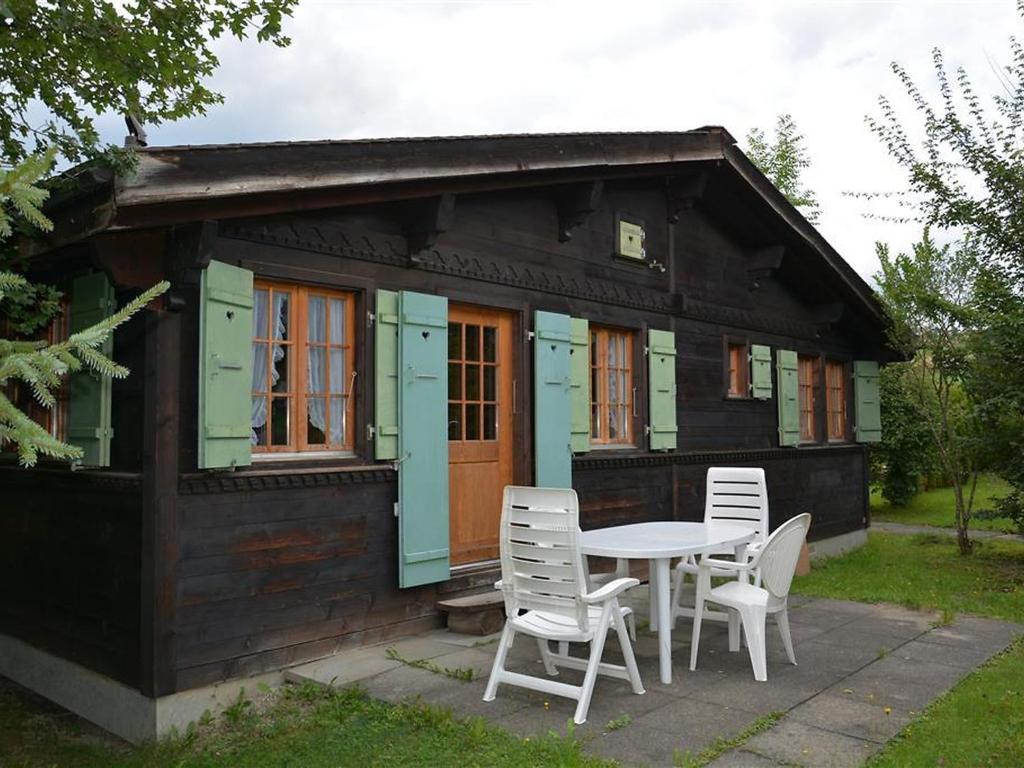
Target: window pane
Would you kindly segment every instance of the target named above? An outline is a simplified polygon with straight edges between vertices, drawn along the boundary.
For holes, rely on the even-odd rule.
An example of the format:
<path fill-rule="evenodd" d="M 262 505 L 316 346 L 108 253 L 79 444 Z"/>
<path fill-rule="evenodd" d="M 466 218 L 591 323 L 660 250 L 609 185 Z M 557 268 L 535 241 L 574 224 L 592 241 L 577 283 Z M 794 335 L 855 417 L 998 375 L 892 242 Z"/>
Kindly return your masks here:
<path fill-rule="evenodd" d="M 608 386 L 608 395 L 607 399 L 608 403 L 616 403 L 619 399 L 619 389 L 617 380 L 618 376 L 617 371 L 609 371 L 607 376 Z"/>
<path fill-rule="evenodd" d="M 488 404 L 483 406 L 484 430 L 484 440 L 492 440 L 496 439 L 497 431 L 497 406 L 492 404 Z"/>
<path fill-rule="evenodd" d="M 591 406 L 591 437 L 596 439 L 600 437 L 599 424 L 600 421 L 599 416 L 599 406 L 595 404 Z"/>
<path fill-rule="evenodd" d="M 480 440 L 480 421 L 481 413 L 479 404 L 471 403 L 466 403 L 465 440 Z"/>
<path fill-rule="evenodd" d="M 466 365 L 465 372 L 465 398 L 467 401 L 480 399 L 480 365 Z"/>
<path fill-rule="evenodd" d="M 462 359 L 462 329 L 463 327 L 461 323 L 450 323 L 448 329 L 448 345 L 449 349 L 448 354 L 449 359 L 458 360 Z"/>
<path fill-rule="evenodd" d="M 330 367 L 329 373 L 330 385 L 330 393 L 334 394 L 343 395 L 348 391 L 350 374 L 346 369 L 345 350 L 331 347 L 329 355 Z"/>
<path fill-rule="evenodd" d="M 286 446 L 291 443 L 290 436 L 289 413 L 289 399 L 281 397 L 272 398 L 271 411 L 271 444 L 275 446 Z"/>
<path fill-rule="evenodd" d="M 326 332 L 327 314 L 327 303 L 324 297 L 320 296 L 310 296 L 308 302 L 308 317 L 307 319 L 308 331 L 307 339 L 311 342 L 325 343 L 327 339 Z"/>
<path fill-rule="evenodd" d="M 347 421 L 346 397 L 335 396 L 330 398 L 330 433 L 330 444 L 333 446 L 339 446 L 344 445 L 345 441 Z"/>
<path fill-rule="evenodd" d="M 476 325 L 465 325 L 465 360 L 477 361 L 480 360 L 480 326 Z"/>
<path fill-rule="evenodd" d="M 485 366 L 483 370 L 484 380 L 483 395 L 483 399 L 487 401 L 496 401 L 496 366 Z"/>
<path fill-rule="evenodd" d="M 342 299 L 332 298 L 330 301 L 329 324 L 329 338 L 331 344 L 342 345 L 347 343 L 345 332 L 345 325 L 346 317 L 345 306 L 346 302 Z"/>
<path fill-rule="evenodd" d="M 267 391 L 267 386 L 269 351 L 269 345 L 261 342 L 253 342 L 253 367 L 252 390 L 256 392 Z"/>
<path fill-rule="evenodd" d="M 308 366 L 307 377 L 307 392 L 311 394 L 323 394 L 327 391 L 326 382 L 326 364 L 327 352 L 324 347 L 307 347 Z"/>
<path fill-rule="evenodd" d="M 267 289 L 257 288 L 254 292 L 253 323 L 253 338 L 268 338 L 269 326 L 268 308 L 269 296 Z"/>
<path fill-rule="evenodd" d="M 607 346 L 608 354 L 607 365 L 610 369 L 616 367 L 618 358 L 617 353 L 617 345 L 615 337 L 609 334 Z"/>
<path fill-rule="evenodd" d="M 496 341 L 497 329 L 493 327 L 484 327 L 483 332 L 483 360 L 489 362 L 496 362 Z"/>
<path fill-rule="evenodd" d="M 273 303 L 274 309 L 272 321 L 274 338 L 286 340 L 290 338 L 289 328 L 290 318 L 290 294 L 287 292 L 277 292 L 275 291 L 273 295 Z"/>
<path fill-rule="evenodd" d="M 448 440 L 462 440 L 462 408 L 461 404 L 450 404 L 448 407 Z"/>
<path fill-rule="evenodd" d="M 617 416 L 617 408 L 613 407 L 608 407 L 608 417 L 609 421 L 608 426 L 608 440 L 616 440 L 619 436 L 619 427 L 618 429 L 619 422 Z"/>
<path fill-rule="evenodd" d="M 307 398 L 307 442 L 312 445 L 321 445 L 326 442 L 325 435 L 326 425 L 325 398 Z"/>
<path fill-rule="evenodd" d="M 462 396 L 462 364 L 458 363 L 449 363 L 448 368 L 448 398 L 451 400 L 461 400 Z"/>
<path fill-rule="evenodd" d="M 272 391 L 277 392 L 285 392 L 290 391 L 289 370 L 289 347 L 278 344 L 274 346 L 273 356 L 274 362 L 272 373 Z"/>
<path fill-rule="evenodd" d="M 251 442 L 253 446 L 267 446 L 267 431 L 266 427 L 267 417 L 267 397 L 253 397 L 251 403 L 251 421 L 252 429 Z"/>

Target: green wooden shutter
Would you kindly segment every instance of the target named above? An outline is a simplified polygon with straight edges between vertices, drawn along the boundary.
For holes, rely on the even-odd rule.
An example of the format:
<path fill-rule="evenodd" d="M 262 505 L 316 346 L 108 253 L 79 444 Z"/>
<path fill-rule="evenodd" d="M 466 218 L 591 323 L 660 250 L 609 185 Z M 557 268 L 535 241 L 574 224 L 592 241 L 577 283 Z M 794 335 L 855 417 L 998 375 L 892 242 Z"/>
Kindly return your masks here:
<path fill-rule="evenodd" d="M 573 452 L 578 453 L 589 451 L 591 426 L 590 421 L 591 402 L 590 349 L 589 323 L 586 319 L 570 318 L 570 393 L 571 419 L 571 443 Z"/>
<path fill-rule="evenodd" d="M 571 325 L 569 315 L 537 311 L 535 315 L 534 359 L 535 364 L 534 419 L 535 463 L 535 483 L 536 487 L 567 488 L 572 487 L 571 454 L 571 438 L 570 355 Z"/>
<path fill-rule="evenodd" d="M 447 298 L 402 291 L 399 298 L 399 368 L 401 375 L 398 397 L 399 491 L 399 581 L 401 588 L 447 580 L 450 574 L 449 555 L 449 483 L 447 416 L 448 377 Z"/>
<path fill-rule="evenodd" d="M 757 399 L 771 400 L 773 392 L 771 368 L 771 348 L 763 345 L 751 345 L 751 396 Z"/>
<path fill-rule="evenodd" d="M 251 464 L 251 420 L 253 309 L 253 272 L 218 261 L 212 261 L 202 273 L 200 293 L 200 324 L 198 465 L 200 469 L 245 466 Z"/>
<path fill-rule="evenodd" d="M 396 459 L 398 455 L 398 357 L 399 301 L 398 292 L 378 290 L 376 301 L 375 328 L 375 459 Z"/>
<path fill-rule="evenodd" d="M 648 333 L 649 401 L 650 424 L 649 429 L 649 439 L 650 451 L 677 449 L 676 374 L 676 357 L 675 336 L 673 332 L 650 329 Z"/>
<path fill-rule="evenodd" d="M 854 361 L 855 424 L 855 434 L 857 442 L 869 443 L 882 441 L 882 430 L 880 411 L 879 372 L 878 363 L 874 361 Z"/>
<path fill-rule="evenodd" d="M 780 446 L 794 446 L 799 444 L 800 437 L 799 389 L 798 372 L 798 361 L 797 352 L 790 350 L 776 350 L 778 385 L 778 422 L 779 442 Z"/>
<path fill-rule="evenodd" d="M 67 419 L 67 442 L 84 450 L 81 465 L 105 467 L 110 465 L 110 447 L 113 434 L 111 423 L 111 402 L 112 384 L 111 379 L 89 370 L 82 370 L 69 376 L 69 399 Z M 111 315 L 116 309 L 115 291 L 104 273 L 95 272 L 73 280 L 68 330 L 73 333 L 86 329 Z M 113 350 L 112 337 L 106 340 L 99 350 L 109 357 Z"/>

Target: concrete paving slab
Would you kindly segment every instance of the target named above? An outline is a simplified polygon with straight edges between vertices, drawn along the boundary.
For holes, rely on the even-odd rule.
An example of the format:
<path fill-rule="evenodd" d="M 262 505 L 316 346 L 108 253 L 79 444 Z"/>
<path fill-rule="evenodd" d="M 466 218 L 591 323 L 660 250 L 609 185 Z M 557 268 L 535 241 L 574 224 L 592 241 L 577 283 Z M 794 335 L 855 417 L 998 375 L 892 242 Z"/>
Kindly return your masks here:
<path fill-rule="evenodd" d="M 974 669 L 993 655 L 994 651 L 986 644 L 980 646 L 976 644 L 970 644 L 956 645 L 932 642 L 929 635 L 925 635 L 920 638 L 905 644 L 892 652 L 892 657 L 906 661 L 924 661 L 941 664 L 966 670 Z"/>
<path fill-rule="evenodd" d="M 825 693 L 816 696 L 790 711 L 787 717 L 799 722 L 857 738 L 882 744 L 894 736 L 915 717 L 910 710 L 887 706 L 880 703 L 873 704 L 857 698 L 854 694 L 834 693 Z"/>
<path fill-rule="evenodd" d="M 744 750 L 792 765 L 820 768 L 856 768 L 879 747 L 876 743 L 855 738 L 784 718 L 771 729 L 755 736 L 744 745 Z"/>
<path fill-rule="evenodd" d="M 284 674 L 286 680 L 295 683 L 312 682 L 322 685 L 346 686 L 358 681 L 400 667 L 401 662 L 387 658 L 381 646 L 356 649 L 286 670 Z"/>
<path fill-rule="evenodd" d="M 651 766 L 657 768 L 668 768 L 676 763 L 673 756 L 684 754 L 687 748 L 684 737 L 658 729 L 650 728 L 640 724 L 632 724 L 619 730 L 597 734 L 588 740 L 585 747 L 586 751 L 599 756 L 616 760 L 624 766 Z"/>
<path fill-rule="evenodd" d="M 781 764 L 769 758 L 741 749 L 735 749 L 707 764 L 707 768 L 774 768 Z"/>
<path fill-rule="evenodd" d="M 981 646 L 999 650 L 1005 647 L 1018 635 L 1024 634 L 1024 625 L 971 616 L 958 616 L 951 625 L 936 628 L 928 633 L 927 637 L 921 638 L 929 642 L 953 645 L 968 645 Z"/>

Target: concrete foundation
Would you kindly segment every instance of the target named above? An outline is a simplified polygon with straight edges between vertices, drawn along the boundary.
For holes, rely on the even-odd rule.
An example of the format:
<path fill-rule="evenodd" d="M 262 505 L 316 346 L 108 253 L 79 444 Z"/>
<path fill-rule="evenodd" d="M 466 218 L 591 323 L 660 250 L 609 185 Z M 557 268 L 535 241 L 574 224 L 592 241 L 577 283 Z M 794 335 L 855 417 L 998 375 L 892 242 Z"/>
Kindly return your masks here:
<path fill-rule="evenodd" d="M 809 555 L 812 563 L 825 558 L 838 556 L 863 546 L 867 543 L 867 529 L 861 529 L 825 539 L 808 542 Z"/>

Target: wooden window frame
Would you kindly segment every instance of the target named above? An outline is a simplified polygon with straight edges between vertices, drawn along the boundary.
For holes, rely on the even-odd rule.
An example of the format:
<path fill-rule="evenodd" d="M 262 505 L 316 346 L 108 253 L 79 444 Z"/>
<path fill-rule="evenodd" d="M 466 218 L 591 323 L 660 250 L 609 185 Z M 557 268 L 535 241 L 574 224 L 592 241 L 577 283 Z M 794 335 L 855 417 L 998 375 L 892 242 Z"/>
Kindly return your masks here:
<path fill-rule="evenodd" d="M 726 335 L 723 339 L 723 398 L 730 400 L 752 400 L 751 387 L 751 373 L 750 344 L 749 339 Z M 743 361 L 743 365 L 741 369 L 740 390 L 739 394 L 732 390 L 732 352 L 733 348 L 741 348 L 741 354 Z"/>
<path fill-rule="evenodd" d="M 591 385 L 590 410 L 590 444 L 597 448 L 636 448 L 636 433 L 635 422 L 637 414 L 636 387 L 635 331 L 628 329 L 591 323 L 589 327 L 590 341 L 588 346 L 590 355 L 589 370 Z M 626 348 L 620 365 L 615 370 L 626 372 L 626 385 L 623 393 L 625 400 L 618 401 L 616 405 L 623 408 L 625 416 L 623 422 L 626 428 L 626 435 L 612 439 L 608 437 L 609 414 L 608 389 L 607 340 L 612 335 L 625 338 Z M 596 406 L 598 414 L 598 435 L 594 434 L 594 410 Z M 594 351 L 595 335 L 598 339 L 596 361 Z M 622 363 L 628 363 L 628 367 L 622 367 Z M 596 378 L 597 388 L 593 387 Z"/>
<path fill-rule="evenodd" d="M 253 460 L 281 459 L 286 457 L 349 456 L 354 454 L 356 433 L 356 390 L 357 360 L 356 297 L 355 292 L 276 280 L 256 278 L 254 282 L 254 290 L 269 290 L 268 307 L 272 309 L 274 292 L 290 294 L 289 304 L 288 339 L 282 342 L 254 335 L 251 341 L 272 345 L 279 342 L 290 350 L 287 362 L 288 390 L 273 393 L 269 378 L 272 365 L 268 366 L 267 391 L 251 391 L 250 397 L 261 395 L 268 397 L 266 429 L 269 443 L 272 439 L 272 401 L 275 396 L 289 398 L 288 416 L 291 426 L 288 445 L 252 445 Z M 344 349 L 348 381 L 344 385 L 346 425 L 343 444 L 310 443 L 308 439 L 307 417 L 308 385 L 308 348 L 318 346 L 328 349 Z M 345 306 L 346 340 L 341 344 L 337 344 L 329 337 L 330 323 L 326 326 L 326 342 L 310 343 L 308 337 L 308 305 L 311 297 L 344 300 Z M 329 391 L 326 409 L 329 413 Z M 329 439 L 329 427 L 325 437 Z"/>
<path fill-rule="evenodd" d="M 800 444 L 815 444 L 819 442 L 819 420 L 818 416 L 819 404 L 819 390 L 821 386 L 821 372 L 822 368 L 820 355 L 798 353 L 797 359 L 798 367 L 798 399 L 800 434 Z M 804 363 L 809 363 L 811 372 L 811 380 L 809 384 L 803 383 Z M 811 401 L 809 408 L 805 408 L 803 396 L 806 388 Z M 810 437 L 805 436 L 805 416 L 809 417 L 809 429 Z"/>
<path fill-rule="evenodd" d="M 844 443 L 850 441 L 850 421 L 849 417 L 850 389 L 849 360 L 826 357 L 824 361 L 824 372 L 822 384 L 824 389 L 825 426 L 826 440 L 830 443 Z M 829 372 L 838 368 L 840 400 L 837 408 L 833 408 L 832 394 L 835 390 L 830 381 Z M 833 413 L 838 413 L 841 419 L 839 434 L 834 436 L 832 428 L 832 418 Z"/>

